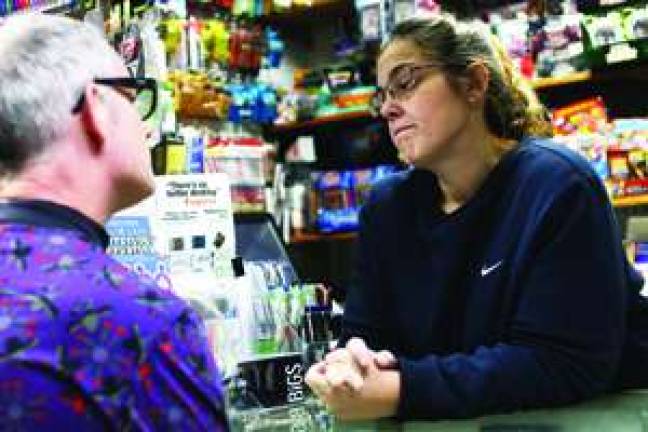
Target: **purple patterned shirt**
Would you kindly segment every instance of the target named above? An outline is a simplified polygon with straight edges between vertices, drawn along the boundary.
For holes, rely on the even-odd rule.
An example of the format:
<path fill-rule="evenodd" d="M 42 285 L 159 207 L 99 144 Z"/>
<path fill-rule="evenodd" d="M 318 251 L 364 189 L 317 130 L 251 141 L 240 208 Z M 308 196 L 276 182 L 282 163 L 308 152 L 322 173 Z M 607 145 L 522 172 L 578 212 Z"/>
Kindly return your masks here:
<path fill-rule="evenodd" d="M 220 378 L 207 344 L 203 326 L 193 310 L 172 294 L 147 284 L 106 254 L 101 245 L 89 238 L 87 227 L 70 228 L 70 220 L 39 226 L 2 220 L 2 208 L 15 204 L 1 203 L 0 208 L 0 430 L 203 430 L 218 431 L 227 429 Z M 75 212 L 70 209 L 44 202 L 36 212 Z M 44 218 L 55 219 L 51 214 Z"/>

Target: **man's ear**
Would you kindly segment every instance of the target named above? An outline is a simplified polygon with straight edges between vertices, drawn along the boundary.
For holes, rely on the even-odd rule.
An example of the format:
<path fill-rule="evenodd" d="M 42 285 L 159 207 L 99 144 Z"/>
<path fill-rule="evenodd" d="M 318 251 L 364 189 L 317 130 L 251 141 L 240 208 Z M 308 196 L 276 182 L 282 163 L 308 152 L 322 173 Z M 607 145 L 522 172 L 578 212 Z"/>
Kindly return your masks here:
<path fill-rule="evenodd" d="M 480 102 L 484 100 L 490 81 L 490 72 L 486 65 L 480 62 L 476 62 L 469 66 L 469 78 L 468 85 L 466 89 L 466 93 L 467 98 L 470 103 Z"/>
<path fill-rule="evenodd" d="M 103 147 L 108 129 L 106 107 L 104 103 L 104 98 L 97 86 L 93 84 L 87 84 L 84 90 L 84 102 L 80 111 L 82 126 L 84 131 L 89 139 L 93 152 L 101 151 Z"/>

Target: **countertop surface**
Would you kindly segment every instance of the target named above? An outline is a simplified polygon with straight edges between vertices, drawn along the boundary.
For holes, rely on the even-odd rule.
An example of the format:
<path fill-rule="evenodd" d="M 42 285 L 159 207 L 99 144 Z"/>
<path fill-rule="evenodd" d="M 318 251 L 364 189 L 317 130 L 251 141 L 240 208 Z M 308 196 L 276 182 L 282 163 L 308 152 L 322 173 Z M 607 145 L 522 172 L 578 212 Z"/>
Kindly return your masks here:
<path fill-rule="evenodd" d="M 359 422 L 341 422 L 331 417 L 317 401 L 310 399 L 300 404 L 266 409 L 230 410 L 233 431 L 250 431 L 329 432 L 337 431 L 346 432 L 397 431 L 414 432 L 583 432 L 648 432 L 648 390 L 634 390 L 602 397 L 578 404 L 561 408 L 524 411 L 510 414 L 488 416 L 469 420 L 411 422 L 400 423 L 390 420 Z"/>

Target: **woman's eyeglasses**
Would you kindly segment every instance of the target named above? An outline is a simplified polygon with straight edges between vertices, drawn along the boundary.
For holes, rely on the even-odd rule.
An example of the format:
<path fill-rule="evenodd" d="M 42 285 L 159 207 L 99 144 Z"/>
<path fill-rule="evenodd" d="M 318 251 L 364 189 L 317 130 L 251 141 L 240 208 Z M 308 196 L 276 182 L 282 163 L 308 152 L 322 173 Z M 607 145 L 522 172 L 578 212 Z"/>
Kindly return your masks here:
<path fill-rule="evenodd" d="M 142 78 L 126 77 L 124 78 L 96 78 L 92 81 L 97 84 L 109 86 L 133 103 L 139 113 L 142 120 L 148 119 L 155 111 L 157 104 L 157 83 L 155 79 L 151 78 Z M 79 113 L 85 101 L 85 95 L 83 92 L 72 110 L 72 113 Z M 133 90 L 133 92 L 128 91 Z"/>
<path fill-rule="evenodd" d="M 436 63 L 416 64 L 406 63 L 398 66 L 391 71 L 389 79 L 384 87 L 379 86 L 372 100 L 372 110 L 375 115 L 380 115 L 381 110 L 388 97 L 395 100 L 401 101 L 409 97 L 425 78 L 426 71 L 430 69 L 441 69 L 443 65 Z"/>

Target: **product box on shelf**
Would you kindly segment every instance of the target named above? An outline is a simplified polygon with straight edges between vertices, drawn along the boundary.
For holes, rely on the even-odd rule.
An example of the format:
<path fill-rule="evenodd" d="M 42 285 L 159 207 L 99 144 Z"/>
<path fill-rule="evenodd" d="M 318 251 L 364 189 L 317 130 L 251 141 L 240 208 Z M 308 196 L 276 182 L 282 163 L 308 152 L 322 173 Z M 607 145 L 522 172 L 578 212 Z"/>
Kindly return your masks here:
<path fill-rule="evenodd" d="M 634 61 L 648 57 L 648 2 L 632 2 L 626 6 L 589 12 L 585 15 L 582 22 L 585 35 L 585 43 L 586 51 L 590 64 L 594 67 L 603 67 L 612 64 Z"/>
<path fill-rule="evenodd" d="M 219 136 L 209 139 L 205 153 L 204 167 L 206 173 L 226 173 L 230 179 L 233 205 L 237 211 L 265 211 L 265 190 L 266 178 L 269 171 L 269 149 L 261 139 L 254 137 L 228 137 Z"/>

